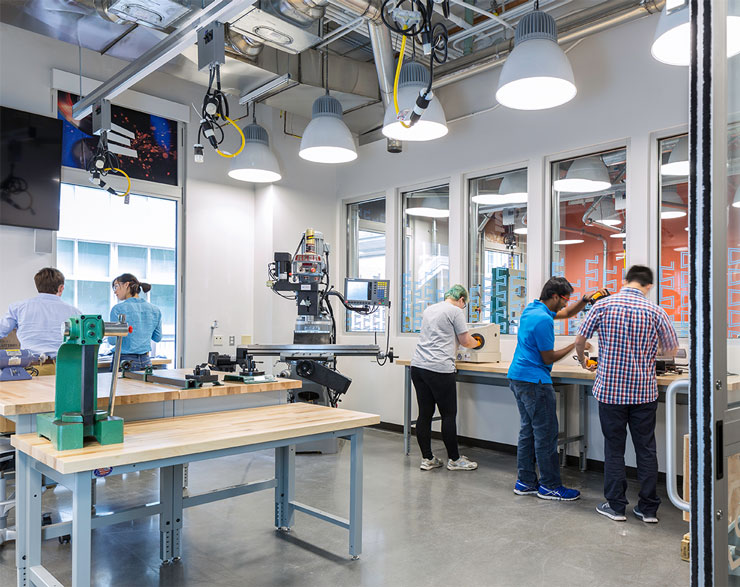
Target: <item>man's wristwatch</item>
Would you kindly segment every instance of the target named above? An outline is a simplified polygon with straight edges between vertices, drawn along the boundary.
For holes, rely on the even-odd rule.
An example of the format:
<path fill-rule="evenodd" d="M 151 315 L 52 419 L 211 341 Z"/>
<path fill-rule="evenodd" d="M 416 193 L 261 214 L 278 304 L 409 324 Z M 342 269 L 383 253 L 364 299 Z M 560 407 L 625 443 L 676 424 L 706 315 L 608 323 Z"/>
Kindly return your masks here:
<path fill-rule="evenodd" d="M 584 294 L 580 302 L 587 303 L 591 301 L 591 299 L 588 295 Z"/>

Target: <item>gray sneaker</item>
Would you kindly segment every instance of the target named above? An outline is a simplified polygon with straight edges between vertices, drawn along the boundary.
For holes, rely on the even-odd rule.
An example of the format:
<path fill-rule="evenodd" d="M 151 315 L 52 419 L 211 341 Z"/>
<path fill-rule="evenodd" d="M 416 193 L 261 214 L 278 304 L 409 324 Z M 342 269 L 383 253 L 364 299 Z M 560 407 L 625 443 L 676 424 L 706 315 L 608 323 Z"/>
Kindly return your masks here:
<path fill-rule="evenodd" d="M 442 460 L 433 455 L 432 459 L 428 459 L 422 458 L 422 461 L 420 467 L 421 470 L 430 470 L 436 468 L 444 466 Z"/>
<path fill-rule="evenodd" d="M 470 461 L 467 457 L 461 455 L 458 459 L 454 461 L 448 458 L 447 467 L 448 470 L 475 470 L 478 466 L 477 462 Z"/>
<path fill-rule="evenodd" d="M 655 524 L 659 521 L 656 515 L 651 515 L 645 514 L 641 511 L 640 511 L 636 505 L 633 509 L 633 514 L 644 522 L 649 523 Z"/>
<path fill-rule="evenodd" d="M 601 514 L 615 521 L 626 521 L 626 515 L 623 513 L 619 513 L 612 509 L 609 502 L 604 502 L 596 507 L 596 511 Z"/>

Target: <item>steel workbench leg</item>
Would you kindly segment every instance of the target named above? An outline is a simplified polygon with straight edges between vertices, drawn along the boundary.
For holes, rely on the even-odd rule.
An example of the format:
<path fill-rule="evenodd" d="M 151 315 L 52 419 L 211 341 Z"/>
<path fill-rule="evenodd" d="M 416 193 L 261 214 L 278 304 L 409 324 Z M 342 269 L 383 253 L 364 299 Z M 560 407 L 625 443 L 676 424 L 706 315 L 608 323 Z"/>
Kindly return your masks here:
<path fill-rule="evenodd" d="M 361 427 L 356 433 L 351 436 L 351 461 L 350 484 L 350 514 L 349 519 L 350 525 L 349 532 L 350 536 L 349 545 L 349 552 L 352 559 L 358 559 L 362 549 L 362 514 L 363 492 L 363 438 L 364 432 Z"/>
<path fill-rule="evenodd" d="M 91 587 L 91 513 L 92 501 L 90 477 L 90 472 L 81 472 L 74 475 L 72 539 L 72 587 Z M 39 521 L 39 540 L 40 538 L 40 519 Z"/>
<path fill-rule="evenodd" d="M 568 442 L 567 444 L 568 434 L 567 393 L 565 386 L 560 385 L 558 388 L 559 404 L 559 419 L 565 441 L 560 449 L 559 455 L 560 457 L 560 466 L 565 467 L 567 459 L 567 454 Z"/>
<path fill-rule="evenodd" d="M 177 561 L 181 559 L 181 531 L 183 523 L 183 491 L 180 481 L 183 477 L 183 470 L 186 465 L 172 465 L 172 484 L 171 488 L 172 494 L 172 538 L 171 542 L 172 554 L 172 560 Z"/>
<path fill-rule="evenodd" d="M 275 448 L 275 475 L 277 482 L 275 493 L 275 525 L 279 530 L 288 531 L 294 522 L 294 509 L 291 503 L 294 499 L 295 487 L 295 445 L 292 445 Z"/>
<path fill-rule="evenodd" d="M 409 455 L 410 451 L 410 432 L 411 410 L 411 397 L 412 395 L 410 370 L 410 366 L 405 366 L 404 399 L 404 449 L 405 455 Z"/>
<path fill-rule="evenodd" d="M 584 385 L 579 385 L 579 428 L 581 437 L 580 444 L 580 470 L 584 473 L 587 469 L 587 454 L 588 432 L 588 396 L 587 387 Z"/>
<path fill-rule="evenodd" d="M 31 565 L 40 565 L 41 539 L 41 474 L 31 468 L 32 459 L 26 454 L 16 450 L 16 526 L 17 530 L 16 545 L 17 587 L 25 587 L 29 585 L 28 569 Z"/>
<path fill-rule="evenodd" d="M 173 507 L 172 503 L 173 497 L 173 466 L 168 466 L 159 468 L 160 493 L 159 491 L 160 499 L 161 513 L 159 514 L 160 528 L 160 558 L 164 564 L 168 564 L 173 557 Z"/>

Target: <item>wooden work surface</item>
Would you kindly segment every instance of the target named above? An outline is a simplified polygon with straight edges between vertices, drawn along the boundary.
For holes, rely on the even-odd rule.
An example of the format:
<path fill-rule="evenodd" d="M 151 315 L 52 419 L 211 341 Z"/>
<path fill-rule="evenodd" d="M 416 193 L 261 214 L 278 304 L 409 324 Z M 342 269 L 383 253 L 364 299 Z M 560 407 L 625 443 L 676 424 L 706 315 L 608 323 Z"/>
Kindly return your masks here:
<path fill-rule="evenodd" d="M 595 373 L 584 369 L 578 365 L 573 361 L 573 366 L 566 363 L 558 363 L 554 364 L 551 372 L 552 377 L 557 378 L 563 378 L 578 379 L 586 381 L 593 381 L 595 378 Z M 480 363 L 456 362 L 456 368 L 460 371 L 468 371 L 500 374 L 505 376 L 507 374 L 510 364 L 509 362 L 492 363 Z M 688 378 L 688 372 L 680 375 L 673 374 L 657 376 L 657 382 L 659 387 L 666 387 L 675 381 Z M 728 391 L 740 391 L 740 376 L 734 375 L 728 377 Z M 397 365 L 406 366 L 410 365 L 410 360 L 396 360 Z"/>
<path fill-rule="evenodd" d="M 55 451 L 50 442 L 34 433 L 12 436 L 11 441 L 14 447 L 63 474 L 75 473 L 99 468 L 125 465 L 281 440 L 378 424 L 381 418 L 377 415 L 299 402 L 295 403 L 161 419 L 129 422 L 124 424 L 124 443 L 102 446 L 95 441 L 81 449 L 66 451 Z"/>
<path fill-rule="evenodd" d="M 182 389 L 176 386 L 143 382 L 131 379 L 119 378 L 116 393 L 116 406 L 124 405 L 179 400 L 203 398 L 280 390 L 296 389 L 301 387 L 301 381 L 286 379 L 279 379 L 275 382 L 246 384 L 229 382 L 219 386 L 206 385 L 199 389 Z M 54 410 L 55 394 L 55 376 L 40 376 L 29 380 L 0 382 L 0 416 L 11 416 L 49 412 Z M 107 409 L 110 386 L 111 373 L 98 373 L 98 409 Z M 184 378 L 185 374 L 192 373 L 192 369 L 181 369 L 176 371 Z M 219 379 L 223 379 L 223 373 L 219 373 Z"/>

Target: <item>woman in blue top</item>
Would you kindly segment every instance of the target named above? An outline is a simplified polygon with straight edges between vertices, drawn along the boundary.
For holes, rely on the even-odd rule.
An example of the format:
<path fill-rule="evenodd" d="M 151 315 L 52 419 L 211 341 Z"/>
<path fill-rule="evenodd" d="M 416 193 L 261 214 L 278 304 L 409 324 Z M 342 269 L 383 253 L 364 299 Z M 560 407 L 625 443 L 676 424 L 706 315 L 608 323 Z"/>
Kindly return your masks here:
<path fill-rule="evenodd" d="M 141 291 L 145 293 L 151 290 L 151 284 L 139 282 L 135 276 L 129 273 L 124 273 L 113 280 L 112 285 L 114 293 L 120 302 L 113 306 L 110 313 L 110 320 L 117 322 L 120 315 L 125 315 L 125 320 L 133 329 L 131 333 L 122 339 L 121 362 L 126 361 L 130 362 L 132 370 L 140 370 L 152 365 L 149 355 L 152 340 L 158 343 L 162 338 L 162 321 L 160 309 L 138 296 Z M 110 344 L 115 344 L 115 338 L 109 338 Z"/>

